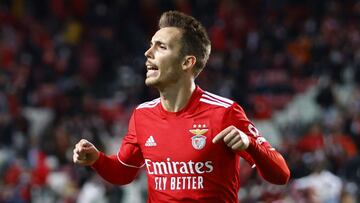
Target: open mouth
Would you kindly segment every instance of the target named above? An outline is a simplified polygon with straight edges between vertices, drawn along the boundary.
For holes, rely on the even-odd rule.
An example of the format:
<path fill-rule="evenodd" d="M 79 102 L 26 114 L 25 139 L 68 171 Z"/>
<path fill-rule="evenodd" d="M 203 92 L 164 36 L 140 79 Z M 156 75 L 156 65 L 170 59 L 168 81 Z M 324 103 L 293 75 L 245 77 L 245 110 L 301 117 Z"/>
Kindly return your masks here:
<path fill-rule="evenodd" d="M 147 68 L 147 70 L 157 70 L 159 69 L 155 66 L 146 66 Z"/>
<path fill-rule="evenodd" d="M 151 70 L 158 70 L 158 67 L 155 65 L 150 63 L 146 63 L 146 68 L 148 71 Z"/>
<path fill-rule="evenodd" d="M 146 73 L 147 77 L 156 76 L 158 73 L 158 67 L 155 65 L 150 63 L 146 63 L 147 75 Z"/>

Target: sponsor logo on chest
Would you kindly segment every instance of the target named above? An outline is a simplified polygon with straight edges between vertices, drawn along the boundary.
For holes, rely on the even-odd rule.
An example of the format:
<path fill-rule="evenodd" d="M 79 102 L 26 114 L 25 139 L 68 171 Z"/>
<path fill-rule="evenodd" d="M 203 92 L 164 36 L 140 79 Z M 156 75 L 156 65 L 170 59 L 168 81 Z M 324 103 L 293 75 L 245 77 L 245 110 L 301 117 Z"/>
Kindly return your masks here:
<path fill-rule="evenodd" d="M 191 146 L 195 149 L 200 151 L 197 153 L 190 153 L 192 157 L 185 157 L 175 160 L 167 156 L 166 160 L 160 159 L 145 158 L 145 164 L 147 172 L 150 178 L 151 187 L 155 190 L 201 190 L 206 188 L 206 181 L 205 177 L 214 172 L 214 164 L 212 160 L 196 160 L 196 154 L 205 153 L 199 150 L 204 149 L 207 143 L 206 133 L 210 133 L 207 125 L 203 123 L 198 123 L 191 126 L 189 130 L 191 137 L 186 137 L 186 139 L 181 138 L 188 146 L 191 142 Z M 153 134 L 148 136 L 144 146 L 148 147 L 159 147 L 161 143 L 156 144 L 157 137 Z"/>

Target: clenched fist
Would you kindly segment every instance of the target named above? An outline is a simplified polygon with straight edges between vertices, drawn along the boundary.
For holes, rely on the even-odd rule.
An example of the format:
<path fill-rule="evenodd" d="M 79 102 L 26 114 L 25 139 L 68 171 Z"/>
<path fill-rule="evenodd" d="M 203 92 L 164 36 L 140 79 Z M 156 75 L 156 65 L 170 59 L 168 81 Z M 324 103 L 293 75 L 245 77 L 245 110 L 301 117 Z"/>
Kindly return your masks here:
<path fill-rule="evenodd" d="M 244 150 L 248 148 L 249 144 L 249 139 L 247 135 L 245 133 L 233 126 L 229 126 L 214 137 L 212 141 L 213 143 L 217 143 L 219 140 L 223 140 L 225 144 L 233 150 Z"/>
<path fill-rule="evenodd" d="M 99 156 L 99 150 L 90 142 L 84 139 L 81 139 L 75 146 L 75 147 L 73 151 L 73 162 L 82 166 L 90 166 L 92 165 L 98 160 Z"/>

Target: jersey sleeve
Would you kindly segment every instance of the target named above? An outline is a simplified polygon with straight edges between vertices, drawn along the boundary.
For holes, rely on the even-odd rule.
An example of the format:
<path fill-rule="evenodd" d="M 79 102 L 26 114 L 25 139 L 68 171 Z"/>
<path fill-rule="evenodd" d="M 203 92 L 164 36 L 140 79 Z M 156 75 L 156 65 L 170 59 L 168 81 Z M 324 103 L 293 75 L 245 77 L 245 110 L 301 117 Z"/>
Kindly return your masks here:
<path fill-rule="evenodd" d="M 281 154 L 274 149 L 270 144 L 261 134 L 257 129 L 253 123 L 248 119 L 244 111 L 238 104 L 234 103 L 230 108 L 227 114 L 224 118 L 225 122 L 225 128 L 231 125 L 236 127 L 247 135 L 250 141 L 249 146 L 246 150 L 236 152 L 247 161 L 251 165 L 257 168 L 258 171 L 263 178 L 268 181 L 275 184 L 284 184 L 288 182 L 290 176 L 290 172 L 288 167 L 284 159 Z"/>
<path fill-rule="evenodd" d="M 108 156 L 101 152 L 99 154 L 99 159 L 91 167 L 103 178 L 110 183 L 122 185 L 127 184 L 134 180 L 136 177 L 140 168 L 143 166 L 144 160 L 142 155 L 141 150 L 137 143 L 137 139 L 136 134 L 134 112 L 129 122 L 128 132 L 123 139 L 121 146 L 117 154 L 112 155 Z"/>
<path fill-rule="evenodd" d="M 141 168 L 144 164 L 144 158 L 143 158 L 141 149 L 138 143 L 136 132 L 135 116 L 135 112 L 134 112 L 130 119 L 127 133 L 123 139 L 121 146 L 117 154 L 119 161 L 125 165 L 126 165 L 130 167 Z"/>

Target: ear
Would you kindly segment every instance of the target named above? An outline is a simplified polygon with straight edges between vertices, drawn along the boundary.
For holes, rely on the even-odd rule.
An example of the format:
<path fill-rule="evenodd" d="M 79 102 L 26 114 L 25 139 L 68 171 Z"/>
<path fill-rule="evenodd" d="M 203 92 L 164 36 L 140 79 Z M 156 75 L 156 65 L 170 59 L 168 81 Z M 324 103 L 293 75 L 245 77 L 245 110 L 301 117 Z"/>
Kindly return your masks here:
<path fill-rule="evenodd" d="M 194 66 L 196 62 L 196 57 L 192 55 L 187 55 L 186 57 L 185 55 L 182 65 L 182 69 L 185 70 L 191 70 Z"/>

